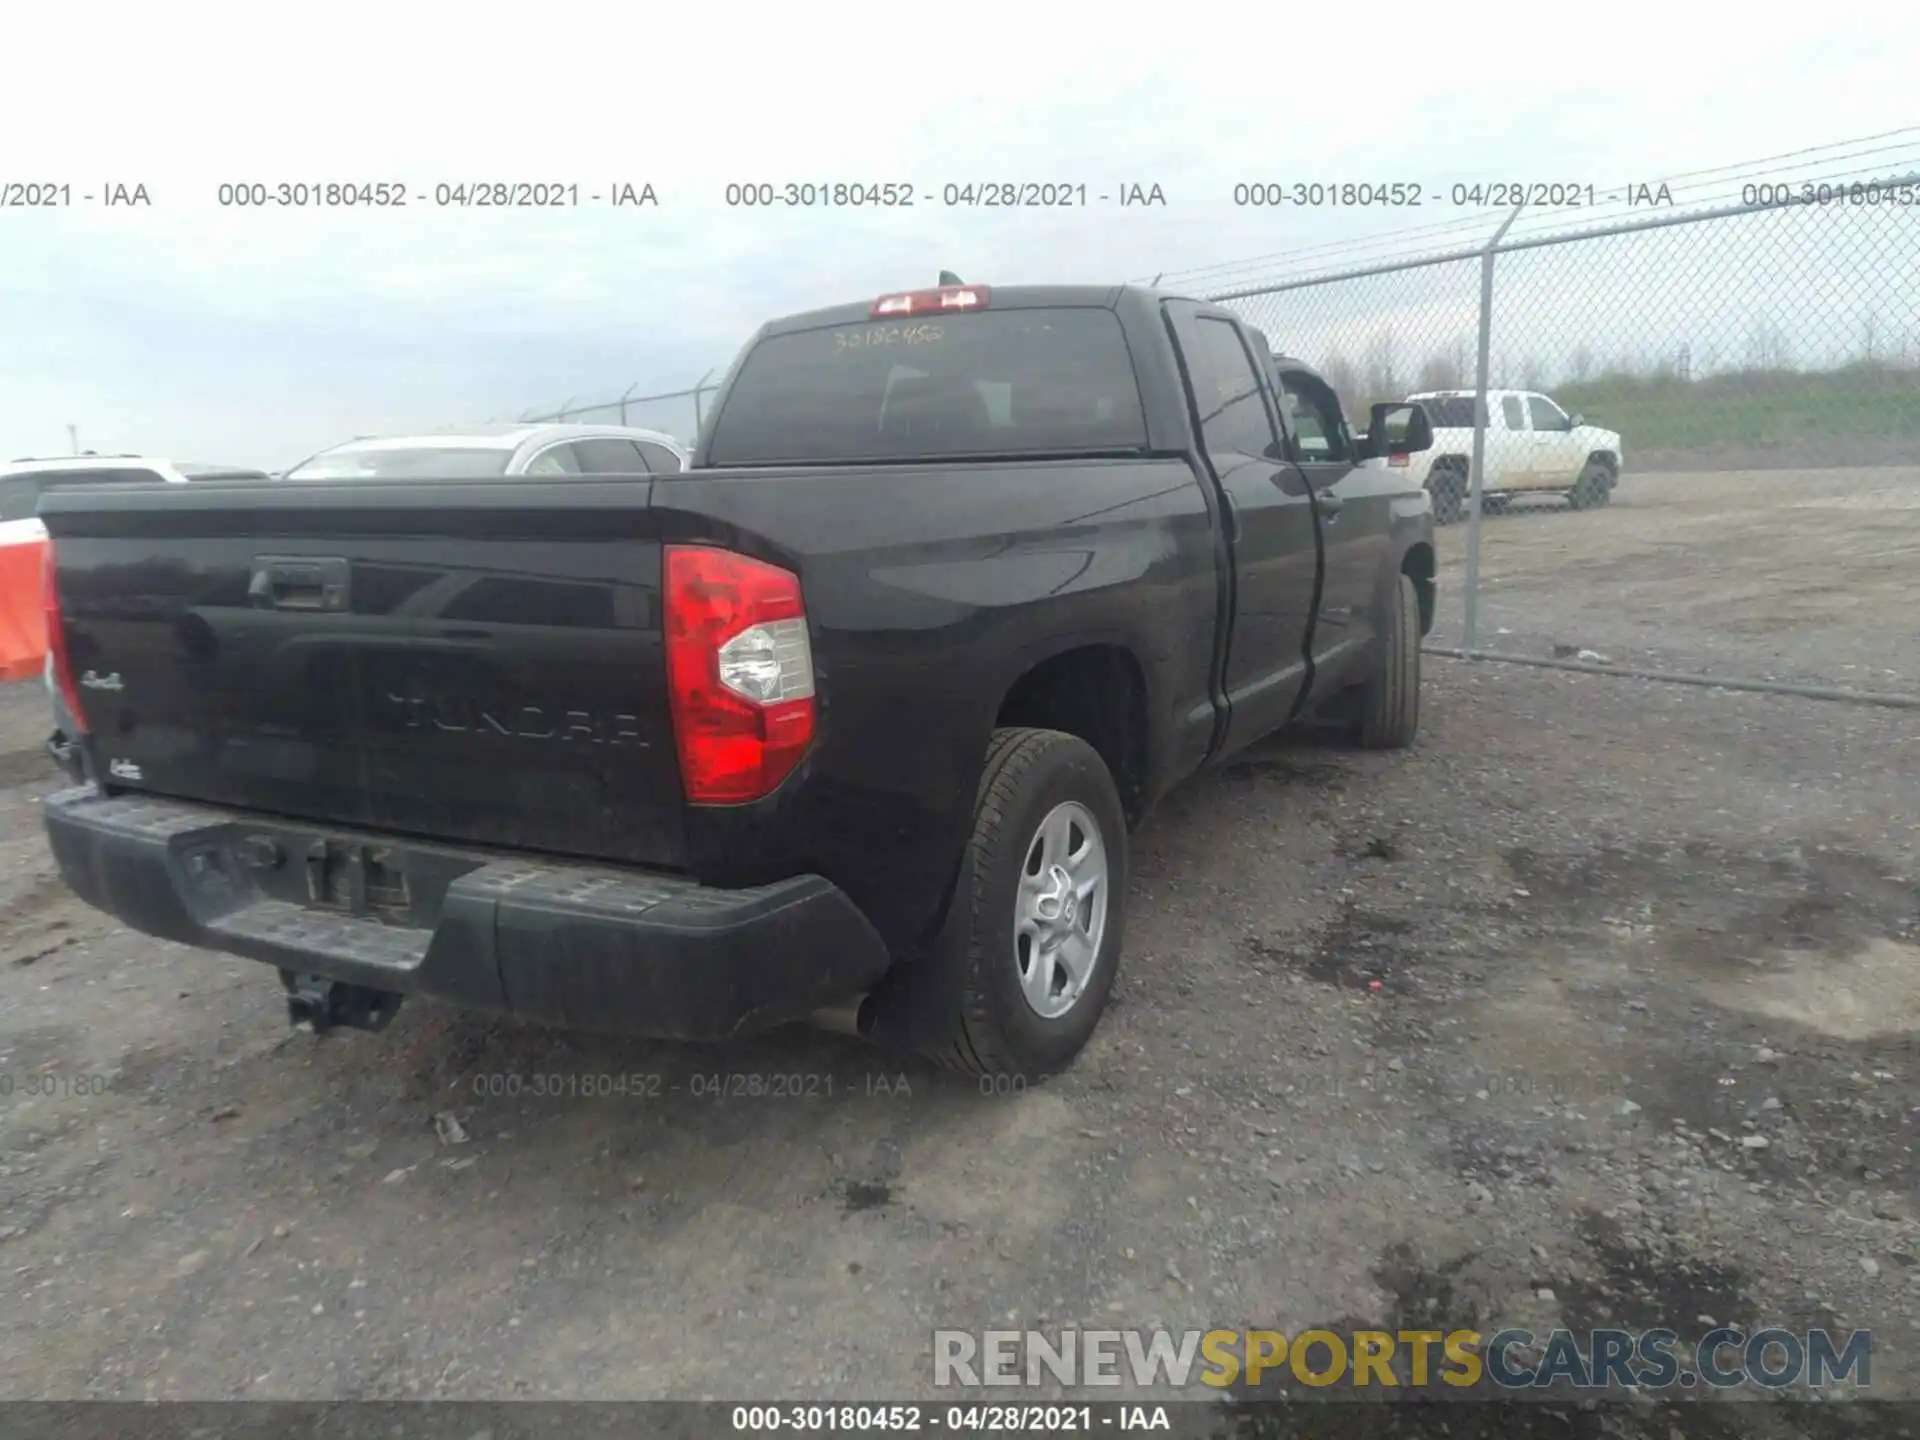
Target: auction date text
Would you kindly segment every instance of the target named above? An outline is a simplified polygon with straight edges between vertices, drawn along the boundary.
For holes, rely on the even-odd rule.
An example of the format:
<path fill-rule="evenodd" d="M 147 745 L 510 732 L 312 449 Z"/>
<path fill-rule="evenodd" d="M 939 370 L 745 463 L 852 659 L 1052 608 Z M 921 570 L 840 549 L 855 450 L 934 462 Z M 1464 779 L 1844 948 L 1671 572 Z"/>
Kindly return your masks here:
<path fill-rule="evenodd" d="M 111 181 L 76 188 L 71 182 L 51 180 L 34 181 L 0 180 L 0 209 L 26 209 L 71 208 L 77 204 L 107 207 L 150 207 L 153 201 L 146 184 Z"/>

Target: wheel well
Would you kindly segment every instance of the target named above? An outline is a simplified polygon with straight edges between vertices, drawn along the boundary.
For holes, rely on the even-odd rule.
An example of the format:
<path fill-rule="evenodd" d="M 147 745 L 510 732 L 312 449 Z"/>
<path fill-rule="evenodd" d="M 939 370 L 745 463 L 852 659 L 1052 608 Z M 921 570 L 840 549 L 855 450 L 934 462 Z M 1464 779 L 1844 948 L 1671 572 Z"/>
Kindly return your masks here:
<path fill-rule="evenodd" d="M 1437 594 L 1435 554 L 1432 547 L 1423 541 L 1409 547 L 1401 561 L 1400 571 L 1414 581 L 1420 612 L 1420 633 L 1424 636 L 1431 632 L 1435 618 Z"/>
<path fill-rule="evenodd" d="M 1429 475 L 1446 471 L 1466 472 L 1468 468 L 1468 461 L 1466 457 L 1455 455 L 1444 455 L 1435 459 L 1429 471 Z"/>
<path fill-rule="evenodd" d="M 1588 457 L 1588 463 L 1598 462 L 1611 472 L 1617 474 L 1619 466 L 1618 457 L 1610 451 L 1592 451 Z"/>
<path fill-rule="evenodd" d="M 1099 753 L 1113 777 L 1129 823 L 1138 818 L 1145 789 L 1148 743 L 1145 682 L 1137 660 L 1127 649 L 1116 645 L 1090 645 L 1063 652 L 1030 669 L 1013 684 L 998 710 L 995 727 L 1028 726 L 1063 731 L 1083 739 Z"/>

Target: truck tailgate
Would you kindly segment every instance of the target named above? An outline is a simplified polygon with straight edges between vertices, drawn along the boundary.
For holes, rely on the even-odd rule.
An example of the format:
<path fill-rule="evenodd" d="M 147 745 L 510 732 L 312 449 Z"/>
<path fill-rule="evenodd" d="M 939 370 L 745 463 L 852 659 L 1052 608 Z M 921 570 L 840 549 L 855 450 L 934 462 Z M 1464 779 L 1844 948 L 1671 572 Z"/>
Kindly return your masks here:
<path fill-rule="evenodd" d="M 445 839 L 669 867 L 684 862 L 684 807 L 667 696 L 660 624 L 660 544 L 649 532 L 649 480 L 406 483 L 286 482 L 140 490 L 50 500 L 47 510 L 72 669 L 86 714 L 95 772 L 112 785 L 256 810 Z"/>

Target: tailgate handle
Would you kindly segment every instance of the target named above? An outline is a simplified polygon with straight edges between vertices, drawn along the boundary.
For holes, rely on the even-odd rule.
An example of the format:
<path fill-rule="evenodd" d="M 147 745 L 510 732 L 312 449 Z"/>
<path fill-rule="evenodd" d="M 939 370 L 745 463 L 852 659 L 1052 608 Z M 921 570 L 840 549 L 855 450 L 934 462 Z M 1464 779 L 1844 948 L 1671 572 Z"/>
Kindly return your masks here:
<path fill-rule="evenodd" d="M 345 558 L 326 558 L 261 556 L 255 558 L 248 592 L 250 600 L 256 607 L 300 611 L 344 611 L 347 607 L 349 564 Z"/>

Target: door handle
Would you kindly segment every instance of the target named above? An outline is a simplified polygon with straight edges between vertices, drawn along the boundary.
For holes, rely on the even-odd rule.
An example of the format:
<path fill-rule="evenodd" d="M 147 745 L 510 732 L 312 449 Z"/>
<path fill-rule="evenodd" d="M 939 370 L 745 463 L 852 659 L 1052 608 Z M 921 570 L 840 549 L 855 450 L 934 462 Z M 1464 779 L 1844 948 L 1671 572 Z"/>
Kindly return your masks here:
<path fill-rule="evenodd" d="M 1316 492 L 1314 496 L 1314 503 L 1318 511 L 1324 516 L 1331 518 L 1337 516 L 1343 506 L 1343 501 L 1340 497 L 1324 492 Z"/>

